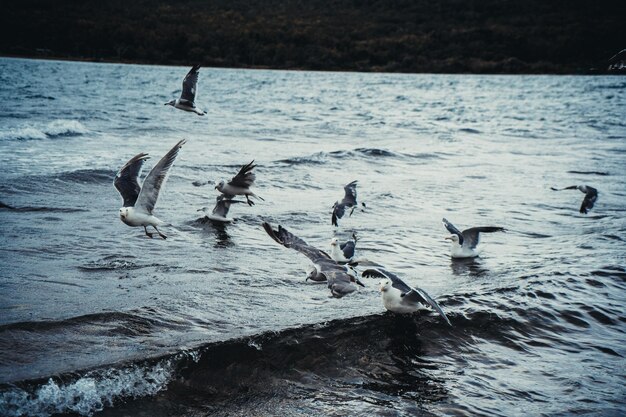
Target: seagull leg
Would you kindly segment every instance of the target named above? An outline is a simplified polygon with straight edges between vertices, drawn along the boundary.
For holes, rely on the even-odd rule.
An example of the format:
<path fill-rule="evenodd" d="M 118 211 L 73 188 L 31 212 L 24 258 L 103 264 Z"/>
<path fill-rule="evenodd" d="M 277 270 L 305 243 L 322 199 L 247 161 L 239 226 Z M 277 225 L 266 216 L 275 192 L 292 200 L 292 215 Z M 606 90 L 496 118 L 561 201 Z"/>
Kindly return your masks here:
<path fill-rule="evenodd" d="M 353 206 L 350 212 L 349 216 L 351 216 L 353 213 L 356 207 L 357 206 Z"/>
<path fill-rule="evenodd" d="M 144 226 L 144 230 L 146 235 L 151 238 L 153 238 L 153 233 L 149 233 L 147 230 L 146 226 Z"/>
<path fill-rule="evenodd" d="M 250 197 L 246 194 L 245 196 L 248 204 L 249 206 L 253 206 L 255 203 L 248 198 Z"/>
<path fill-rule="evenodd" d="M 163 240 L 167 239 L 167 236 L 163 234 L 154 226 L 155 229 L 161 238 L 165 239 Z"/>

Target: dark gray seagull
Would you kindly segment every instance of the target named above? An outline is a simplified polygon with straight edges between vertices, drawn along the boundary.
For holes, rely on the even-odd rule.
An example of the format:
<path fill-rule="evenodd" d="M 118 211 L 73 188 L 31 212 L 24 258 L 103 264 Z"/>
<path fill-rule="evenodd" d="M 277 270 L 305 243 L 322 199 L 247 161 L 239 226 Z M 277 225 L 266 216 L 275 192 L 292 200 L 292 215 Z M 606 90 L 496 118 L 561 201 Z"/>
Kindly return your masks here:
<path fill-rule="evenodd" d="M 250 195 L 264 201 L 264 199 L 252 192 L 249 188 L 253 185 L 256 178 L 255 173 L 251 171 L 256 167 L 254 160 L 248 164 L 243 166 L 237 174 L 227 183 L 223 180 L 218 182 L 215 188 L 226 196 L 231 198 L 237 195 L 242 195 L 246 197 L 246 200 L 249 206 L 255 205 L 249 198 Z"/>
<path fill-rule="evenodd" d="M 350 217 L 357 205 L 357 192 L 356 194 L 357 180 L 351 182 L 344 187 L 345 194 L 341 202 L 336 201 L 333 207 L 333 211 L 331 219 L 332 225 L 338 226 L 337 220 L 342 218 L 344 216 L 346 209 L 350 209 Z"/>
<path fill-rule="evenodd" d="M 232 204 L 241 203 L 245 203 L 244 201 L 236 200 L 221 194 L 216 197 L 216 204 L 211 213 L 206 215 L 209 220 L 226 223 L 234 221 L 233 219 L 227 217 L 229 211 Z M 208 207 L 203 207 L 205 208 L 199 209 L 206 213 L 208 211 Z"/>
<path fill-rule="evenodd" d="M 554 191 L 559 191 L 572 189 L 576 189 L 580 191 L 585 194 L 585 196 L 580 207 L 579 212 L 583 214 L 587 214 L 593 207 L 597 199 L 598 195 L 597 189 L 587 185 L 575 185 L 559 189 L 552 187 L 550 188 Z"/>
<path fill-rule="evenodd" d="M 396 275 L 383 269 L 368 269 L 362 272 L 362 277 L 375 277 L 382 278 L 379 283 L 384 307 L 388 310 L 397 313 L 412 313 L 429 306 L 433 309 L 451 326 L 450 322 L 446 315 L 438 304 L 423 290 L 419 288 L 410 287 Z"/>
<path fill-rule="evenodd" d="M 287 248 L 293 249 L 301 253 L 311 260 L 315 267 L 315 271 L 307 278 L 315 277 L 314 281 L 321 281 L 324 276 L 333 297 L 340 298 L 355 291 L 356 287 L 353 283 L 364 286 L 357 278 L 353 271 L 349 267 L 336 263 L 327 253 L 308 244 L 303 240 L 289 232 L 288 230 L 279 225 L 277 230 L 273 229 L 270 224 L 264 222 L 263 227 L 269 236 L 278 243 Z"/>
<path fill-rule="evenodd" d="M 169 101 L 164 105 L 170 105 L 178 109 L 190 112 L 193 112 L 201 116 L 205 115 L 207 113 L 196 107 L 195 100 L 197 93 L 198 71 L 201 65 L 195 64 L 185 77 L 183 81 L 182 90 L 180 98 Z"/>
<path fill-rule="evenodd" d="M 339 263 L 351 263 L 355 258 L 356 245 L 357 241 L 356 233 L 352 233 L 352 240 L 350 240 L 340 244 L 335 236 L 332 238 L 330 243 L 331 247 L 331 251 L 330 255 L 332 259 Z"/>
<path fill-rule="evenodd" d="M 157 227 L 164 223 L 152 214 L 161 189 L 167 179 L 168 172 L 177 156 L 180 149 L 186 141 L 183 139 L 176 144 L 151 170 L 145 179 L 141 187 L 137 181 L 144 162 L 150 157 L 145 153 L 140 153 L 129 160 L 120 170 L 114 179 L 114 185 L 123 198 L 123 207 L 119 209 L 120 220 L 131 227 L 143 226 L 147 236 L 152 238 L 154 234 L 147 231 L 147 226 L 152 226 L 161 238 L 166 239 L 165 235 L 160 232 Z"/>
<path fill-rule="evenodd" d="M 452 258 L 469 258 L 478 256 L 481 253 L 476 248 L 479 242 L 480 237 L 480 233 L 504 232 L 506 230 L 501 227 L 475 227 L 467 229 L 462 232 L 458 230 L 455 226 L 443 217 L 442 221 L 444 226 L 451 234 L 451 236 L 444 238 L 451 240 L 451 254 Z"/>

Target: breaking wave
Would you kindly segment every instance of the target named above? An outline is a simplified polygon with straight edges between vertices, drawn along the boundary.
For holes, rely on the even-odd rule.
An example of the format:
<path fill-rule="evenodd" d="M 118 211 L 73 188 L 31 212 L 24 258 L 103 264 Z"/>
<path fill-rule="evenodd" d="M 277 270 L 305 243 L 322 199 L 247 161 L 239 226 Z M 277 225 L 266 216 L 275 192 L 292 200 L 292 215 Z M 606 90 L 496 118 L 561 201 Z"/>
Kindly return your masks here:
<path fill-rule="evenodd" d="M 5 131 L 0 133 L 0 140 L 41 140 L 60 137 L 67 137 L 80 136 L 88 133 L 89 131 L 83 124 L 75 120 L 64 120 L 55 120 L 43 126 L 38 127 L 30 126 L 26 126 Z"/>
<path fill-rule="evenodd" d="M 364 159 L 379 158 L 402 159 L 430 159 L 441 158 L 436 154 L 425 153 L 413 154 L 406 154 L 378 148 L 356 148 L 352 150 L 342 150 L 327 152 L 318 152 L 311 155 L 294 157 L 275 161 L 278 163 L 292 165 L 319 165 L 324 164 L 334 159 L 349 159 L 360 158 Z"/>

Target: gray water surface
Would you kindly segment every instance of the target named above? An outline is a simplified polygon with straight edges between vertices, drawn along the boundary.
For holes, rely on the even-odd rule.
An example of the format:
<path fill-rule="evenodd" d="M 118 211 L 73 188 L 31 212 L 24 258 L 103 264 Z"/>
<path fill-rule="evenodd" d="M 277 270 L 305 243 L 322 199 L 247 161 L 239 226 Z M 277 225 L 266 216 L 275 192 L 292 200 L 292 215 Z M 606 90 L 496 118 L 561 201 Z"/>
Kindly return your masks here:
<path fill-rule="evenodd" d="M 548 76 L 409 75 L 201 69 L 197 104 L 209 113 L 204 118 L 162 105 L 179 94 L 181 81 L 189 68 L 0 59 L 0 203 L 0 273 L 0 409 L 3 415 L 49 415 L 53 413 L 132 415 L 144 409 L 153 415 L 510 415 L 571 414 L 618 415 L 626 406 L 626 120 L 626 77 Z M 333 299 L 325 286 L 304 281 L 310 263 L 304 256 L 275 244 L 260 227 L 263 221 L 282 225 L 311 244 L 328 251 L 331 237 L 346 239 L 357 230 L 359 255 L 378 262 L 437 299 L 452 321 L 452 329 L 427 312 L 408 318 L 385 314 L 375 280 L 365 280 L 366 288 L 341 299 Z M 171 225 L 161 228 L 168 240 L 148 239 L 141 228 L 129 228 L 117 218 L 121 199 L 111 183 L 118 169 L 136 153 L 149 152 L 143 175 L 181 138 L 186 139 L 154 213 Z M 231 210 L 235 223 L 215 226 L 196 210 L 215 203 L 214 180 L 228 179 L 253 158 L 258 165 L 256 191 L 264 200 L 252 207 L 237 205 Z M 502 225 L 508 232 L 483 235 L 481 257 L 473 261 L 451 262 L 442 216 L 459 227 Z M 342 197 L 344 184 L 358 179 L 358 197 L 367 207 L 342 220 L 338 231 L 330 225 L 331 205 Z M 598 202 L 587 216 L 577 213 L 584 194 L 575 190 L 555 192 L 549 188 L 588 183 L 599 190 Z M 216 367 L 211 358 L 220 358 L 225 368 Z"/>

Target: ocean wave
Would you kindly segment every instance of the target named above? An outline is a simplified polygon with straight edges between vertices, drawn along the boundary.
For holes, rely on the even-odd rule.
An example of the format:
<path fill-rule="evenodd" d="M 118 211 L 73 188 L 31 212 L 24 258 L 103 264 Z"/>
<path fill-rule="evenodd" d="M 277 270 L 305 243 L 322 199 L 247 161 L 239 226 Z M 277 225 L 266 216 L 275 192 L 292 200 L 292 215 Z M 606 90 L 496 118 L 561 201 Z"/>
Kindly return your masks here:
<path fill-rule="evenodd" d="M 448 396 L 445 385 L 435 376 L 444 362 L 429 361 L 428 356 L 453 356 L 460 346 L 471 351 L 476 339 L 490 340 L 514 350 L 531 353 L 537 348 L 582 349 L 581 342 L 572 340 L 565 334 L 588 328 L 590 324 L 586 314 L 600 324 L 611 325 L 617 323 L 610 312 L 590 307 L 578 311 L 571 309 L 557 311 L 541 306 L 536 307 L 486 304 L 477 294 L 469 293 L 442 300 L 442 306 L 465 305 L 472 299 L 472 306 L 461 312 L 448 312 L 453 327 L 446 326 L 436 315 L 427 312 L 411 315 L 384 313 L 336 320 L 278 331 L 270 331 L 257 335 L 203 344 L 192 349 L 121 365 L 110 365 L 100 369 L 73 372 L 55 377 L 0 385 L 0 414 L 9 416 L 32 415 L 38 416 L 71 412 L 86 416 L 127 400 L 156 395 L 168 387 L 169 398 L 191 392 L 211 407 L 228 409 L 230 400 L 240 397 L 248 392 L 272 396 L 276 394 L 273 390 L 291 386 L 305 386 L 313 390 L 324 390 L 325 384 L 319 380 L 342 381 L 343 392 L 390 395 L 412 400 L 437 402 Z M 592 348 L 611 356 L 620 356 L 619 352 L 594 342 Z M 98 320 L 118 320 L 117 313 L 97 316 Z M 279 388 L 272 384 L 277 378 L 284 382 Z M 538 290 L 528 296 L 546 296 Z M 498 293 L 511 288 L 505 288 L 492 290 Z M 28 326 L 26 331 L 38 331 Z M 92 316 L 77 318 L 82 321 Z"/>
<path fill-rule="evenodd" d="M 585 171 L 569 170 L 571 171 L 567 171 L 567 173 L 583 175 L 593 175 L 604 176 L 608 176 L 611 175 L 607 172 L 593 171 Z"/>
<path fill-rule="evenodd" d="M 73 171 L 65 171 L 43 175 L 28 175 L 13 179 L 9 182 L 4 183 L 0 183 L 0 192 L 9 195 L 23 195 L 24 193 L 39 192 L 61 192 L 65 189 L 68 192 L 76 192 L 75 188 L 77 184 L 111 184 L 115 176 L 115 171 L 103 169 L 82 169 Z M 32 206 L 30 207 L 13 207 L 13 204 L 8 203 L 4 203 L 7 207 L 0 206 L 0 208 L 11 209 L 18 211 L 58 211 L 62 212 L 85 211 L 85 209 L 75 208 L 62 208 L 45 206 L 41 207 Z"/>
<path fill-rule="evenodd" d="M 365 159 L 380 158 L 396 158 L 401 159 L 405 158 L 418 159 L 424 159 L 439 158 L 439 155 L 425 153 L 413 154 L 405 154 L 378 148 L 356 148 L 352 150 L 342 150 L 326 152 L 318 152 L 310 155 L 287 158 L 275 161 L 277 163 L 293 165 L 317 165 L 324 164 L 330 159 L 344 159 L 361 158 Z"/>
<path fill-rule="evenodd" d="M 7 417 L 28 416 L 47 416 L 57 413 L 75 413 L 80 415 L 87 416 L 111 406 L 118 400 L 124 398 L 136 398 L 154 395 L 166 387 L 174 373 L 174 366 L 181 358 L 177 357 L 161 360 L 153 364 L 136 364 L 126 367 L 90 371 L 84 375 L 70 382 L 64 382 L 64 378 L 50 378 L 44 384 L 32 383 L 20 387 L 14 386 L 0 392 L 0 414 Z"/>
<path fill-rule="evenodd" d="M 115 255 L 111 255 L 97 261 L 93 261 L 85 264 L 79 267 L 80 270 L 94 272 L 99 271 L 122 270 L 130 270 L 142 268 L 144 266 L 140 265 L 133 261 L 133 260 Z"/>
<path fill-rule="evenodd" d="M 79 170 L 62 172 L 45 177 L 47 183 L 55 180 L 69 183 L 103 184 L 112 182 L 115 176 L 115 171 L 103 169 L 83 169 Z"/>
<path fill-rule="evenodd" d="M 39 206 L 40 207 L 29 206 L 25 206 L 15 207 L 4 203 L 0 200 L 0 209 L 6 209 L 11 211 L 20 212 L 49 212 L 66 213 L 83 212 L 89 210 L 77 208 L 53 207 Z"/>
<path fill-rule="evenodd" d="M 478 134 L 482 133 L 481 131 L 476 129 L 470 128 L 461 128 L 460 127 L 459 132 L 465 133 Z"/>
<path fill-rule="evenodd" d="M 83 124 L 75 120 L 65 120 L 61 119 L 50 122 L 44 126 L 37 127 L 31 126 L 26 126 L 7 130 L 9 131 L 0 132 L 0 140 L 42 140 L 51 138 L 80 136 L 88 133 L 89 131 Z"/>

